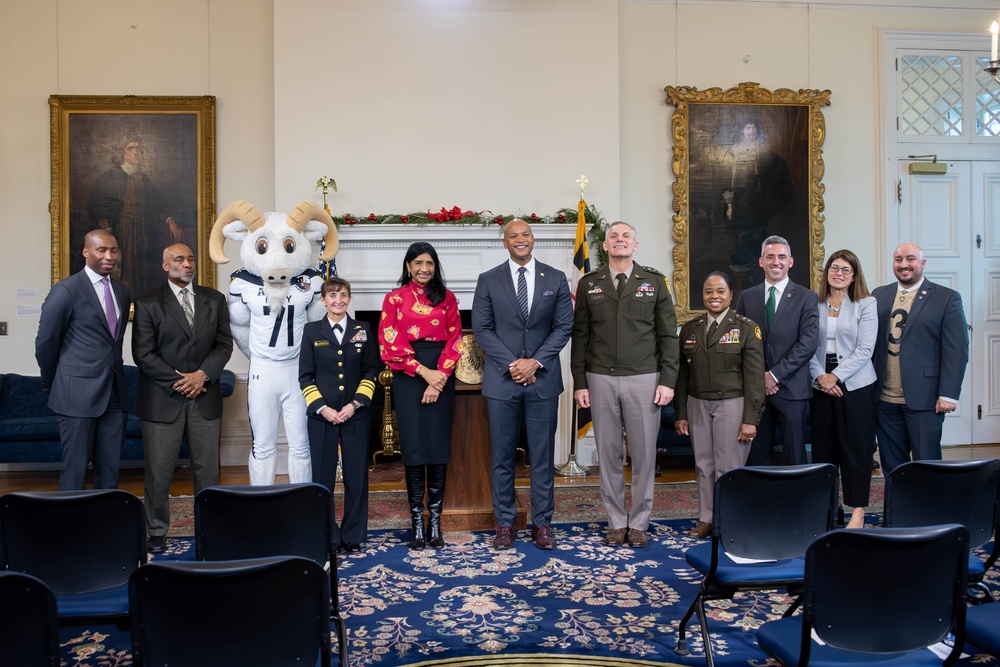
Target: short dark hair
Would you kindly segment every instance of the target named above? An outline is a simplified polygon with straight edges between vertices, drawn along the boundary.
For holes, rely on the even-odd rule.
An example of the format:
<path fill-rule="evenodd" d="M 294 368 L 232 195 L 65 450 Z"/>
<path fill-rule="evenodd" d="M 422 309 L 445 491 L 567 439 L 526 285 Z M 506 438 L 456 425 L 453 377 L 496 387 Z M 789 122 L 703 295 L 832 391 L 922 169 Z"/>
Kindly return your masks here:
<path fill-rule="evenodd" d="M 322 283 L 321 290 L 321 297 L 325 297 L 329 293 L 345 289 L 349 297 L 352 295 L 350 282 L 345 279 L 338 276 L 334 276 L 327 279 Z"/>
<path fill-rule="evenodd" d="M 709 279 L 713 277 L 721 277 L 726 284 L 728 289 L 732 292 L 732 281 L 731 277 L 728 273 L 721 271 L 713 271 L 707 275 L 704 281 L 703 280 L 703 285 L 708 282 Z"/>

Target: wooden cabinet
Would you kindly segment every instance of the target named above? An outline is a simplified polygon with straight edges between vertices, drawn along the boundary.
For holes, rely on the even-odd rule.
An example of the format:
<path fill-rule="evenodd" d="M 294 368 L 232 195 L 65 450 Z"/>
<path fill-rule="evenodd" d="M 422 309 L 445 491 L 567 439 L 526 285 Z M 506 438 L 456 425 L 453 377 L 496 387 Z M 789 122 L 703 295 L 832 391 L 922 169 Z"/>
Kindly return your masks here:
<path fill-rule="evenodd" d="M 486 400 L 481 394 L 481 385 L 470 385 L 457 381 L 454 411 L 451 435 L 451 460 L 448 470 L 442 523 L 443 531 L 495 530 L 491 491 L 491 448 Z M 516 528 L 522 531 L 526 526 L 526 511 L 519 495 L 515 489 L 517 505 Z"/>

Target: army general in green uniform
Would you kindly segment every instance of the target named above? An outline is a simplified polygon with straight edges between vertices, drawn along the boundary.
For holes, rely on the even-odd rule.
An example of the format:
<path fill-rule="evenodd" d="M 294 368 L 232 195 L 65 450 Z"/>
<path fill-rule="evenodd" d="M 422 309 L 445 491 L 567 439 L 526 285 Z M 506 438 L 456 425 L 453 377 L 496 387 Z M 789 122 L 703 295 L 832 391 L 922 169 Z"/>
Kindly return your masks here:
<path fill-rule="evenodd" d="M 653 501 L 656 443 L 660 422 L 660 407 L 671 403 L 678 370 L 677 324 L 666 276 L 654 269 L 633 264 L 632 257 L 638 246 L 635 227 L 620 221 L 609 226 L 603 246 L 609 255 L 609 265 L 583 276 L 578 284 L 572 338 L 571 368 L 575 386 L 574 398 L 581 407 L 591 407 L 600 468 L 600 490 L 609 521 L 606 545 L 644 548 Z M 623 428 L 628 432 L 628 447 L 632 462 L 632 506 L 626 510 L 624 473 Z"/>
<path fill-rule="evenodd" d="M 707 313 L 683 326 L 680 336 L 681 361 L 676 388 L 676 431 L 682 435 L 690 435 L 694 452 L 700 506 L 699 523 L 689 534 L 699 538 L 708 537 L 712 532 L 714 484 L 723 473 L 745 465 L 765 403 L 765 356 L 760 328 L 751 320 L 731 310 L 732 292 L 730 276 L 721 272 L 712 272 L 704 282 L 703 295 Z"/>

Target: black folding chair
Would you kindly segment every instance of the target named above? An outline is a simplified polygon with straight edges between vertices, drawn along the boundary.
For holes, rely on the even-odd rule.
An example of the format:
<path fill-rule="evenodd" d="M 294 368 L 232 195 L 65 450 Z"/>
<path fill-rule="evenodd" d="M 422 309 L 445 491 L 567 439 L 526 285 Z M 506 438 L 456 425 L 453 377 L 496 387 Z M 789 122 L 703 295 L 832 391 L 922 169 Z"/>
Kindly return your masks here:
<path fill-rule="evenodd" d="M 132 574 L 129 586 L 131 603 L 133 660 L 135 665 L 168 665 L 182 667 L 216 667 L 220 665 L 265 665 L 272 667 L 330 666 L 332 661 L 330 642 L 330 603 L 329 578 L 321 565 L 310 559 L 296 556 L 205 562 L 154 562 L 141 567 Z"/>
<path fill-rule="evenodd" d="M 676 654 L 689 656 L 686 637 L 686 626 L 693 613 L 697 613 L 704 642 L 706 662 L 710 667 L 714 666 L 704 602 L 719 599 L 731 599 L 736 592 L 744 590 L 784 589 L 794 596 L 799 596 L 804 575 L 804 554 L 809 544 L 817 537 L 833 527 L 838 503 L 838 472 L 830 463 L 808 465 L 773 467 L 743 467 L 726 472 L 717 480 L 714 492 L 713 531 L 711 542 L 689 548 L 685 554 L 686 562 L 705 575 L 697 595 L 680 622 Z M 797 599 L 784 614 L 792 615 L 801 600 Z M 734 561 L 729 555 L 759 561 L 748 563 Z"/>
<path fill-rule="evenodd" d="M 983 649 L 995 656 L 1000 658 L 1000 604 L 992 603 L 978 605 L 966 610 L 966 640 L 970 643 Z"/>
<path fill-rule="evenodd" d="M 266 486 L 217 486 L 204 489 L 197 494 L 194 504 L 195 518 L 196 560 L 211 561 L 286 555 L 302 556 L 322 565 L 329 563 L 329 587 L 331 594 L 331 618 L 338 634 L 338 652 L 341 665 L 348 665 L 346 629 L 339 610 L 337 559 L 333 536 L 333 503 L 330 491 L 320 483 Z"/>
<path fill-rule="evenodd" d="M 4 571 L 0 576 L 0 654 L 5 664 L 21 667 L 60 667 L 58 618 L 55 597 L 51 590 L 40 580 L 30 575 Z"/>
<path fill-rule="evenodd" d="M 125 628 L 128 622 L 128 576 L 146 560 L 144 511 L 139 498 L 122 489 L 11 493 L 0 498 L 0 520 L 4 557 L 8 570 L 32 575 L 41 580 L 55 593 L 60 623 L 77 624 L 114 622 Z"/>
<path fill-rule="evenodd" d="M 958 523 L 916 528 L 843 530 L 827 533 L 816 540 L 806 553 L 805 589 L 802 615 L 766 623 L 756 632 L 759 647 L 788 667 L 859 665 L 920 667 L 942 665 L 942 660 L 926 648 L 954 635 L 953 645 L 943 663 L 946 667 L 957 662 L 964 642 L 969 531 Z"/>
<path fill-rule="evenodd" d="M 997 534 L 1000 520 L 1000 459 L 978 459 L 955 461 L 916 461 L 908 462 L 892 470 L 886 479 L 883 523 L 884 527 L 907 527 L 955 523 L 964 525 L 970 533 L 970 548 L 980 547 Z M 968 575 L 969 586 L 982 594 L 969 596 L 973 602 L 995 599 L 983 582 L 985 573 L 995 563 L 1000 552 L 1000 543 L 995 539 L 992 551 L 986 563 L 974 554 L 969 554 Z"/>

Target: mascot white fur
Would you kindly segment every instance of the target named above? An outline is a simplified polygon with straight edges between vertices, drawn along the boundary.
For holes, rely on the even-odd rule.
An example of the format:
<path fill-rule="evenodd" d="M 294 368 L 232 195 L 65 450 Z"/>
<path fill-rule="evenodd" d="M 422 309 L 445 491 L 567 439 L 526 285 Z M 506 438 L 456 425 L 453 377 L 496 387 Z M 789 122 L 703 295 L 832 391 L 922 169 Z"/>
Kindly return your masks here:
<path fill-rule="evenodd" d="M 240 254 L 244 268 L 232 274 L 228 297 L 232 333 L 238 346 L 249 359 L 248 406 L 254 441 L 248 463 L 251 485 L 273 485 L 277 461 L 276 450 L 279 415 L 283 418 L 288 445 L 288 472 L 292 484 L 312 481 L 312 469 L 306 422 L 306 406 L 298 382 L 298 360 L 303 329 L 306 322 L 321 319 L 327 312 L 319 297 L 323 277 L 314 269 L 319 259 L 329 261 L 335 257 L 339 246 L 337 229 L 330 215 L 316 203 L 308 200 L 300 203 L 290 213 L 262 213 L 247 201 L 235 201 L 220 214 L 213 227 L 210 239 L 210 257 L 220 265 L 229 261 L 224 252 L 225 239 L 241 242 Z M 320 241 L 325 241 L 325 250 L 320 255 Z"/>

